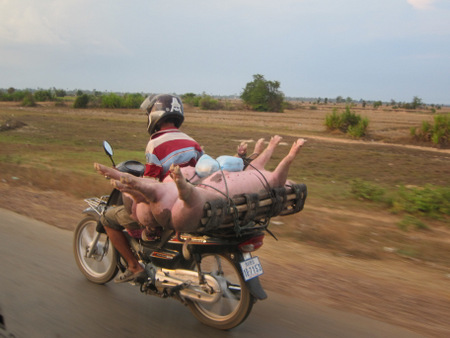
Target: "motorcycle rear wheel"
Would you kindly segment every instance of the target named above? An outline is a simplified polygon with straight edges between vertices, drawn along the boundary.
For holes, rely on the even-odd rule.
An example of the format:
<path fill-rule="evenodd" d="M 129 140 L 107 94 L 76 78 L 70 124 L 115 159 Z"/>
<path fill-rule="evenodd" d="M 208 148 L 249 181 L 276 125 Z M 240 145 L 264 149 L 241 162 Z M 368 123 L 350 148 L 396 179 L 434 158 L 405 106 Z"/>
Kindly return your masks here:
<path fill-rule="evenodd" d="M 199 302 L 189 301 L 188 306 L 195 317 L 202 323 L 215 328 L 223 330 L 229 330 L 241 324 L 251 312 L 253 305 L 255 301 L 241 275 L 238 264 L 230 256 L 223 254 L 202 254 L 201 269 L 203 273 L 209 274 L 217 280 L 221 289 L 222 295 L 218 301 L 212 304 L 207 304 Z"/>
<path fill-rule="evenodd" d="M 88 258 L 87 256 L 89 246 L 97 233 L 96 229 L 98 220 L 93 216 L 90 215 L 81 220 L 77 226 L 74 233 L 73 250 L 77 265 L 81 271 L 89 281 L 98 284 L 105 284 L 114 278 L 118 271 L 118 254 L 106 234 L 101 233 L 92 257 Z"/>

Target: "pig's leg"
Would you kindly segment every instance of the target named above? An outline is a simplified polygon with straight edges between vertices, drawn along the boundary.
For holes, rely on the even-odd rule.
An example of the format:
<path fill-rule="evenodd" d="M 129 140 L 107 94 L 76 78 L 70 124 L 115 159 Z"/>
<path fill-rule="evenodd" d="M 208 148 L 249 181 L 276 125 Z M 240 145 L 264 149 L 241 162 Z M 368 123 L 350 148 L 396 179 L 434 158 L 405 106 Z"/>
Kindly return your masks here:
<path fill-rule="evenodd" d="M 121 188 L 125 189 L 135 196 L 144 196 L 146 201 L 138 204 L 136 212 L 141 223 L 145 225 L 144 221 L 148 218 L 147 214 L 152 214 L 154 218 L 160 226 L 164 227 L 171 226 L 171 210 L 178 198 L 178 192 L 176 184 L 173 182 L 169 182 L 165 183 L 157 182 L 148 178 L 140 178 L 130 175 L 126 175 L 121 178 L 120 183 L 122 184 Z"/>
<path fill-rule="evenodd" d="M 305 140 L 301 138 L 294 142 L 287 156 L 281 161 L 273 172 L 268 178 L 269 185 L 272 187 L 278 187 L 283 186 L 286 182 L 288 174 L 289 168 L 291 164 L 299 152 L 305 141 Z"/>
<path fill-rule="evenodd" d="M 124 173 L 121 172 L 116 169 L 109 167 L 103 165 L 98 163 L 94 163 L 94 167 L 97 172 L 104 176 L 108 178 L 111 178 L 116 180 L 120 180 L 120 178 Z"/>
<path fill-rule="evenodd" d="M 170 169 L 170 175 L 177 187 L 178 191 L 178 198 L 188 204 L 191 200 L 195 200 L 198 193 L 193 185 L 187 182 L 182 173 L 179 166 L 172 165 Z"/>
<path fill-rule="evenodd" d="M 129 187 L 129 186 L 117 180 L 112 180 L 111 183 L 112 186 L 117 189 L 124 193 L 123 197 L 125 197 L 129 195 L 133 198 L 136 203 L 149 203 L 150 201 L 143 193 L 139 191 Z"/>
<path fill-rule="evenodd" d="M 178 199 L 174 204 L 172 211 L 172 224 L 175 230 L 180 231 L 194 231 L 198 226 L 203 213 L 203 207 L 207 201 L 221 198 L 220 193 L 197 187 L 186 181 L 179 167 L 171 165 L 170 174 L 178 189 Z"/>
<path fill-rule="evenodd" d="M 254 152 L 253 153 L 258 155 L 262 153 L 264 150 L 264 138 L 260 138 L 256 143 L 254 148 Z"/>
<path fill-rule="evenodd" d="M 254 160 L 251 162 L 251 166 L 248 167 L 247 170 L 251 170 L 253 167 L 259 170 L 265 169 L 264 168 L 264 167 L 270 159 L 274 151 L 277 146 L 281 141 L 282 137 L 276 135 L 271 138 L 271 139 L 268 145 L 264 151 Z M 258 145 L 259 148 L 262 145 Z"/>

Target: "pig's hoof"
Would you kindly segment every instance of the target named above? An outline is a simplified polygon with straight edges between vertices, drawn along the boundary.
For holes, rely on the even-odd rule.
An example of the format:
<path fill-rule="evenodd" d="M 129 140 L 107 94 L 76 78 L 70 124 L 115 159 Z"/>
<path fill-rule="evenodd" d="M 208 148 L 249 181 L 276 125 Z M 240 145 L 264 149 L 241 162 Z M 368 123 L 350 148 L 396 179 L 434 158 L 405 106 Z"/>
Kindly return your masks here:
<path fill-rule="evenodd" d="M 293 155 L 297 155 L 301 148 L 304 144 L 306 141 L 305 139 L 301 138 L 300 138 L 294 142 L 291 148 L 291 149 L 290 153 Z"/>
<path fill-rule="evenodd" d="M 281 136 L 277 135 L 276 135 L 272 137 L 269 143 L 269 146 L 273 148 L 274 148 L 281 142 L 282 138 Z"/>
<path fill-rule="evenodd" d="M 181 171 L 180 167 L 175 165 L 171 165 L 170 170 L 170 175 L 172 179 L 176 182 L 184 178 L 181 172 Z"/>
<path fill-rule="evenodd" d="M 177 187 L 179 194 L 179 198 L 184 201 L 188 201 L 193 189 L 193 186 L 187 182 L 183 175 L 179 166 L 172 165 L 170 169 L 170 175 Z"/>
<path fill-rule="evenodd" d="M 254 153 L 259 154 L 263 152 L 264 150 L 264 143 L 265 139 L 264 138 L 260 138 L 256 143 L 254 149 Z"/>

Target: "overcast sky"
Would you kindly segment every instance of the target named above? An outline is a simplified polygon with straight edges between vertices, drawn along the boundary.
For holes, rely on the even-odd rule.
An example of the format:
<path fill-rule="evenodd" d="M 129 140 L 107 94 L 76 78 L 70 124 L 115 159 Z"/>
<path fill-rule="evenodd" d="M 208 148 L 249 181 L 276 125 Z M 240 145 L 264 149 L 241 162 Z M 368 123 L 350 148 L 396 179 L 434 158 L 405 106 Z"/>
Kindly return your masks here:
<path fill-rule="evenodd" d="M 334 98 L 341 96 L 356 99 L 411 102 L 416 95 L 426 103 L 450 104 L 450 0 L 197 0 L 0 0 L 0 88 L 47 88 L 154 93 L 166 92 L 182 94 L 189 92 L 217 95 L 239 95 L 247 83 L 253 80 L 253 74 L 262 74 L 268 80 L 279 81 L 281 90 L 286 96 Z"/>

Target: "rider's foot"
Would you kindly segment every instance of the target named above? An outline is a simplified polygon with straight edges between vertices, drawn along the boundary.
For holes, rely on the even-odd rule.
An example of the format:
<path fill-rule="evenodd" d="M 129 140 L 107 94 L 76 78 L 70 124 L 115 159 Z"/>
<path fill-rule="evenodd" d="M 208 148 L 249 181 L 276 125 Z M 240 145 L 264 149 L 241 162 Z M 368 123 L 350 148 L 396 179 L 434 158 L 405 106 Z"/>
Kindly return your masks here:
<path fill-rule="evenodd" d="M 144 283 L 148 277 L 148 276 L 145 270 L 141 270 L 137 272 L 134 272 L 128 269 L 114 279 L 115 284 L 116 283 L 135 282 L 140 283 Z"/>

